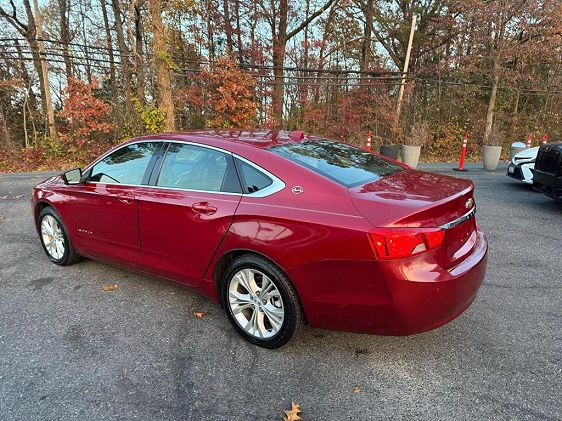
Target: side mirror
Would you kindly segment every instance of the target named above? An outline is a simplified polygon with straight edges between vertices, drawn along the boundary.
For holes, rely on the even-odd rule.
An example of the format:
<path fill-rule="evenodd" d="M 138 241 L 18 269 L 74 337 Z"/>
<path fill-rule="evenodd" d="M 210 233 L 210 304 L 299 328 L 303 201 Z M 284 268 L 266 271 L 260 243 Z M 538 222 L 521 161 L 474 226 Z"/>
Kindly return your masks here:
<path fill-rule="evenodd" d="M 80 168 L 76 168 L 67 171 L 63 173 L 63 178 L 66 184 L 72 185 L 79 184 L 80 184 L 82 176 L 82 171 Z"/>

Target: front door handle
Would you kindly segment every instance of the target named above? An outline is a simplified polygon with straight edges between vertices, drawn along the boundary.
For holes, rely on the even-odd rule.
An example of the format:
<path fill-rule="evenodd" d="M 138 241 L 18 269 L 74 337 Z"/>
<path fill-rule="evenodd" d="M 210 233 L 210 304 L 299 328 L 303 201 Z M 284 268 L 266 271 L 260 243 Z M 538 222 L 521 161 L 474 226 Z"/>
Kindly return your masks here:
<path fill-rule="evenodd" d="M 129 198 L 122 196 L 118 196 L 117 198 L 119 202 L 123 203 L 124 204 L 130 204 L 134 203 L 134 199 Z"/>
<path fill-rule="evenodd" d="M 192 208 L 195 212 L 203 214 L 213 214 L 217 212 L 217 207 L 211 205 L 207 202 L 200 202 L 192 204 Z"/>

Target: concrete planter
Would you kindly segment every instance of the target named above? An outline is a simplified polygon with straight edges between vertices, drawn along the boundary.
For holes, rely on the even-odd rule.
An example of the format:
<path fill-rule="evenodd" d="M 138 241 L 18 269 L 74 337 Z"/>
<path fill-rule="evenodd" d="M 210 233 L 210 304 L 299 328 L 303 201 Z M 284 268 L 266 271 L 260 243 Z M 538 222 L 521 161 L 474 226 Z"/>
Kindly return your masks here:
<path fill-rule="evenodd" d="M 420 157 L 421 146 L 403 145 L 402 148 L 402 157 L 403 163 L 413 168 L 416 168 Z"/>
<path fill-rule="evenodd" d="M 483 165 L 485 170 L 490 171 L 494 171 L 497 167 L 501 154 L 502 146 L 494 146 L 484 145 L 482 153 L 483 153 Z"/>

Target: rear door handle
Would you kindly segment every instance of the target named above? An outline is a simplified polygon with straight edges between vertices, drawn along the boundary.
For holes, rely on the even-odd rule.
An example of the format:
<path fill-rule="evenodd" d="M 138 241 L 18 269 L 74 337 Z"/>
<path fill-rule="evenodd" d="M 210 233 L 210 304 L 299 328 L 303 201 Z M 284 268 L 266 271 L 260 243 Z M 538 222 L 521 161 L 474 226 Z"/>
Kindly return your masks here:
<path fill-rule="evenodd" d="M 213 214 L 217 212 L 217 207 L 211 205 L 207 202 L 200 202 L 192 204 L 192 208 L 195 212 L 203 214 Z"/>

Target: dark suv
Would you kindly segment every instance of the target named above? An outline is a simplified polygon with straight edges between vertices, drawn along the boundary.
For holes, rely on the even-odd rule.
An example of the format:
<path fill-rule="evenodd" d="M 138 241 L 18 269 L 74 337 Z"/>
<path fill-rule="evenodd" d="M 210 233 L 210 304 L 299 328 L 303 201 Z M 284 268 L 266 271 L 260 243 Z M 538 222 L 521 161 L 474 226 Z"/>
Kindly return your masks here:
<path fill-rule="evenodd" d="M 551 198 L 562 201 L 562 142 L 557 143 L 549 143 L 541 146 L 538 153 L 533 173 L 533 187 Z"/>

